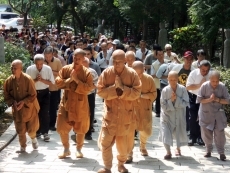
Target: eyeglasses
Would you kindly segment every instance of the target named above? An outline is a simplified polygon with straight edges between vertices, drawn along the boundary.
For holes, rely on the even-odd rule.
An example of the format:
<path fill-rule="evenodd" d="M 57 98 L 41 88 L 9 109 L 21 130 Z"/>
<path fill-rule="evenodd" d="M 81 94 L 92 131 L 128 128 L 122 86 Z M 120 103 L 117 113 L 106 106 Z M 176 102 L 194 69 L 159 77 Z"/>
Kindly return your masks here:
<path fill-rule="evenodd" d="M 173 49 L 166 49 L 166 51 L 171 51 Z"/>
<path fill-rule="evenodd" d="M 86 55 L 90 55 L 90 53 L 86 53 Z"/>

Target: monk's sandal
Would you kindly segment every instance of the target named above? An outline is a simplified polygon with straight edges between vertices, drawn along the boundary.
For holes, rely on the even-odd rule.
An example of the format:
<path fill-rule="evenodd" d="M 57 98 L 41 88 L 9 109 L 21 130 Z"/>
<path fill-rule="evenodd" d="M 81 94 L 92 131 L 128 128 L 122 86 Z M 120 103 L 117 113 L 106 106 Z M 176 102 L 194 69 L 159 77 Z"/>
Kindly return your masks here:
<path fill-rule="evenodd" d="M 63 159 L 66 158 L 66 157 L 71 155 L 71 151 L 70 153 L 69 149 L 65 149 L 67 150 L 64 150 L 64 152 L 59 154 L 59 156 L 58 154 L 59 159 Z"/>

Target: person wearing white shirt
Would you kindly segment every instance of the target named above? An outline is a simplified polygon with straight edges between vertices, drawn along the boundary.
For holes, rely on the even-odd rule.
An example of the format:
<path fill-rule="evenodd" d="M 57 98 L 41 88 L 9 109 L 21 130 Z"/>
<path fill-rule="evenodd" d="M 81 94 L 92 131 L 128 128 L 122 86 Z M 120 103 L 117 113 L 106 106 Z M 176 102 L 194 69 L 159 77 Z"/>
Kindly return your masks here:
<path fill-rule="evenodd" d="M 151 50 L 148 50 L 146 47 L 146 42 L 143 40 L 141 40 L 139 44 L 140 47 L 141 48 L 136 51 L 136 57 L 142 61 L 143 63 L 145 59 L 148 54 L 151 54 Z"/>
<path fill-rule="evenodd" d="M 164 60 L 164 53 L 160 46 L 156 51 L 155 49 L 155 53 L 157 60 L 152 64 L 151 71 L 151 76 L 153 77 L 155 84 L 155 85 L 157 89 L 157 97 L 155 101 L 155 109 L 156 117 L 160 117 L 161 108 L 160 101 L 161 92 L 160 89 L 160 80 L 161 79 L 157 78 L 156 74 L 158 70 L 161 65 L 167 62 L 167 60 Z"/>
<path fill-rule="evenodd" d="M 96 57 L 98 65 L 100 66 L 101 72 L 103 72 L 103 70 L 107 68 L 109 63 L 109 57 L 110 59 L 109 55 L 110 56 L 107 49 L 107 43 L 103 42 L 101 45 L 101 47 L 102 51 L 98 53 L 97 58 Z"/>
<path fill-rule="evenodd" d="M 96 89 L 94 88 L 88 95 L 88 100 L 90 111 L 90 126 L 88 131 L 85 135 L 85 139 L 88 140 L 92 140 L 92 130 L 94 122 L 95 110 L 95 95 Z M 93 78 L 93 83 L 95 87 L 97 86 L 98 76 L 97 72 L 92 68 L 89 67 L 90 61 L 86 56 L 84 60 L 83 59 L 83 63 L 82 65 L 89 69 L 90 72 Z"/>
<path fill-rule="evenodd" d="M 198 112 L 200 104 L 198 103 L 196 103 L 198 92 L 200 88 L 203 83 L 209 80 L 209 77 L 210 73 L 209 73 L 211 65 L 209 61 L 205 60 L 204 60 L 200 62 L 200 66 L 199 68 L 192 71 L 190 73 L 187 79 L 186 85 L 186 89 L 190 92 L 190 105 L 189 110 L 190 116 L 189 120 L 190 132 L 190 139 L 188 145 L 191 146 L 193 146 L 195 142 L 196 143 L 200 145 L 204 145 L 204 143 L 202 139 L 201 138 L 201 133 L 199 123 L 197 120 L 198 118 Z"/>
<path fill-rule="evenodd" d="M 199 68 L 199 65 L 201 61 L 205 59 L 206 54 L 203 49 L 201 49 L 197 51 L 197 60 L 192 63 L 192 65 L 195 69 Z"/>
<path fill-rule="evenodd" d="M 165 47 L 164 59 L 166 59 L 172 62 L 172 63 L 176 63 L 180 64 L 181 63 L 178 59 L 178 55 L 176 53 L 172 52 L 172 46 L 170 44 L 166 44 Z"/>
<path fill-rule="evenodd" d="M 49 141 L 50 137 L 48 136 L 49 126 L 49 109 L 50 99 L 49 86 L 54 84 L 55 83 L 53 74 L 52 69 L 48 66 L 44 64 L 44 55 L 40 54 L 38 54 L 34 56 L 34 62 L 35 64 L 28 67 L 26 71 L 27 74 L 31 76 L 35 83 L 35 87 L 37 91 L 37 98 L 39 103 L 40 109 L 38 114 L 39 116 L 39 125 L 40 123 L 39 129 L 37 132 L 37 137 L 40 137 L 42 134 L 44 138 L 44 141 Z"/>

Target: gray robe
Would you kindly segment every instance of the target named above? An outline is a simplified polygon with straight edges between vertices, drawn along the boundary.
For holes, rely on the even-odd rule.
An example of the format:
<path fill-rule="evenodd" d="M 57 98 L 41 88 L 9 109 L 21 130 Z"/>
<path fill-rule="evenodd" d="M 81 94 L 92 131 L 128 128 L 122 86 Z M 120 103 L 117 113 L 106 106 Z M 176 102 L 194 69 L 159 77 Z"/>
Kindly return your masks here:
<path fill-rule="evenodd" d="M 199 125 L 207 128 L 208 129 L 213 131 L 214 129 L 215 128 L 216 128 L 221 131 L 222 130 L 227 126 L 227 118 L 225 114 L 225 112 L 223 108 L 223 105 L 217 102 L 212 102 L 203 104 L 199 102 L 203 99 L 210 98 L 210 97 L 213 92 L 215 96 L 222 99 L 228 99 L 229 101 L 229 94 L 227 89 L 224 85 L 224 84 L 220 82 L 216 89 L 213 89 L 211 86 L 209 81 L 206 81 L 201 87 L 198 93 L 197 98 L 197 103 L 200 103 L 199 112 L 198 111 L 199 119 Z"/>
<path fill-rule="evenodd" d="M 173 135 L 175 138 L 177 147 L 184 146 L 182 145 L 187 145 L 188 140 L 186 130 L 186 107 L 189 106 L 189 97 L 187 91 L 185 87 L 179 84 L 177 84 L 176 94 L 177 96 L 176 101 L 173 103 L 171 100 L 172 90 L 170 86 L 169 85 L 165 87 L 162 91 L 160 100 L 161 102 L 161 110 L 160 129 L 159 140 L 165 144 L 172 146 L 173 146 Z"/>

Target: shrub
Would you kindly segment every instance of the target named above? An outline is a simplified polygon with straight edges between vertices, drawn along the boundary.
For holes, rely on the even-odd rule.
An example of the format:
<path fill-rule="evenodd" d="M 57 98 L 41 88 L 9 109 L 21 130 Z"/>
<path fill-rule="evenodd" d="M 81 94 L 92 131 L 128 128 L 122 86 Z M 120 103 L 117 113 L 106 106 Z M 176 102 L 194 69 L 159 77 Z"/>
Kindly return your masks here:
<path fill-rule="evenodd" d="M 11 67 L 11 62 L 16 59 L 20 59 L 23 63 L 23 70 L 25 71 L 27 67 L 31 64 L 30 55 L 28 51 L 22 47 L 17 46 L 12 44 L 13 43 L 6 42 L 4 43 L 5 57 L 5 64 L 0 64 L 0 115 L 5 112 L 5 111 L 7 108 L 7 106 L 5 102 L 4 103 L 3 89 L 3 85 L 5 81 L 11 74 L 10 65 Z"/>
<path fill-rule="evenodd" d="M 197 50 L 201 45 L 202 35 L 201 35 L 199 30 L 197 26 L 193 25 L 190 25 L 188 26 L 175 29 L 174 30 L 169 32 L 169 33 L 172 43 L 171 42 L 174 51 L 181 54 L 181 55 L 185 52 L 183 51 L 189 50 L 194 52 L 198 51 Z"/>
<path fill-rule="evenodd" d="M 15 45 L 11 43 L 7 42 L 6 41 L 4 45 L 5 55 L 5 61 L 6 63 L 10 63 L 14 60 L 16 59 L 20 59 L 23 63 L 23 70 L 25 71 L 27 67 L 31 64 L 30 56 L 29 52 L 25 48 L 18 46 Z"/>
<path fill-rule="evenodd" d="M 230 90 L 230 77 L 229 79 L 230 73 L 230 69 L 227 69 L 223 67 L 218 66 L 214 68 L 219 71 L 221 74 L 221 82 L 223 82 L 228 89 L 229 92 Z M 228 121 L 229 124 L 230 122 L 230 105 L 225 105 L 225 110 Z"/>
<path fill-rule="evenodd" d="M 10 67 L 10 63 L 5 63 L 7 64 L 0 64 L 0 115 L 5 112 L 5 111 L 7 108 L 7 106 L 5 102 L 4 103 L 3 89 L 3 85 L 5 81 L 11 73 Z"/>

